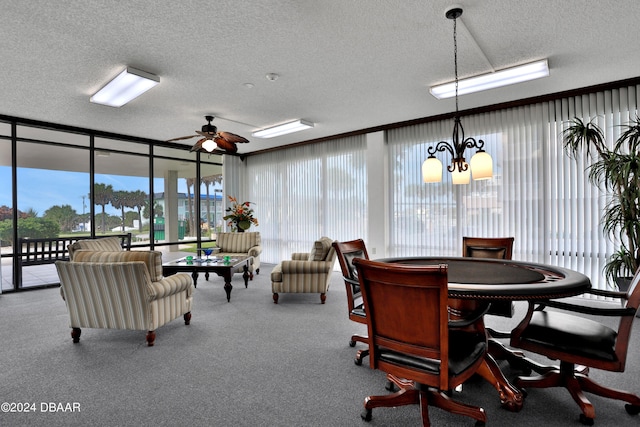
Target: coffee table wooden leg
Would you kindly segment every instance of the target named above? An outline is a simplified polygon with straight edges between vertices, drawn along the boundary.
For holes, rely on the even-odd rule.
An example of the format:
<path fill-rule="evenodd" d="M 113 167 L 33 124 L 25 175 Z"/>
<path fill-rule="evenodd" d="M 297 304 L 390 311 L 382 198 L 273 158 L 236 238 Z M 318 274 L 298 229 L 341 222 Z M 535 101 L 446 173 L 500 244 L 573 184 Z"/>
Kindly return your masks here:
<path fill-rule="evenodd" d="M 250 276 L 248 271 L 248 260 L 247 263 L 243 267 L 243 277 L 245 285 L 245 288 L 248 288 L 248 281 Z"/>
<path fill-rule="evenodd" d="M 193 283 L 194 281 L 194 287 L 197 287 L 197 280 L 199 275 L 197 271 L 195 269 L 192 273 Z"/>
<path fill-rule="evenodd" d="M 224 289 L 226 293 L 227 297 L 227 301 L 230 302 L 231 291 L 233 287 L 231 283 L 231 279 L 233 274 L 229 269 L 229 271 L 225 273 L 223 277 L 224 277 L 225 282 Z"/>

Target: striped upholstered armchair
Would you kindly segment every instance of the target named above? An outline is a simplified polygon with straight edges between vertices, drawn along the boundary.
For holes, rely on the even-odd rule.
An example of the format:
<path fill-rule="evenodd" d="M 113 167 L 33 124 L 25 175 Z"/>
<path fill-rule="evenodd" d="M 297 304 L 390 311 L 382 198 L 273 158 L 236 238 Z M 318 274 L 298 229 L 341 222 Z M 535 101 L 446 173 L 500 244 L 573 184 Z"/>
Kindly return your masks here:
<path fill-rule="evenodd" d="M 232 258 L 240 256 L 251 256 L 253 257 L 249 264 L 249 269 L 250 279 L 253 280 L 253 272 L 259 275 L 260 265 L 260 255 L 262 251 L 260 232 L 222 232 L 217 234 L 216 244 L 220 251 L 215 254 L 219 257 L 229 256 Z M 238 273 L 243 271 L 243 266 L 237 268 Z"/>
<path fill-rule="evenodd" d="M 97 328 L 143 330 L 147 332 L 146 339 L 149 346 L 155 345 L 156 329 L 181 316 L 187 326 L 190 322 L 194 288 L 192 277 L 188 274 L 177 274 L 166 277 L 162 277 L 162 253 L 157 251 L 97 251 L 76 248 L 73 252 L 72 261 L 57 261 L 56 265 L 61 285 L 61 293 L 66 305 L 70 318 L 71 334 L 74 344 L 80 341 L 81 328 Z"/>
<path fill-rule="evenodd" d="M 325 304 L 326 294 L 329 288 L 330 279 L 336 259 L 336 252 L 332 245 L 333 241 L 327 237 L 323 237 L 315 242 L 310 253 L 293 253 L 291 259 L 282 261 L 273 268 L 271 275 L 273 298 L 274 303 L 278 304 L 279 293 L 320 293 L 321 304 Z"/>

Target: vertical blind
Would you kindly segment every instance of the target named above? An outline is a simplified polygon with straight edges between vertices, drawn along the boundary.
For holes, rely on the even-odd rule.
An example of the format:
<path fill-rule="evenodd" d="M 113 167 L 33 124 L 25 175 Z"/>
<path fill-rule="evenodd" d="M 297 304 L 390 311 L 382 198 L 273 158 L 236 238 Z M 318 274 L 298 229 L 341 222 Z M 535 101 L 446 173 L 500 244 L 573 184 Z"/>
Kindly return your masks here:
<path fill-rule="evenodd" d="M 607 288 L 602 272 L 607 259 L 620 243 L 603 234 L 600 219 L 607 200 L 606 194 L 589 183 L 587 178 L 589 161 L 585 155 L 573 160 L 563 151 L 562 132 L 575 116 L 587 122 L 592 120 L 601 127 L 610 145 L 620 136 L 620 125 L 628 124 L 638 113 L 637 85 L 482 114 L 462 117 L 466 135 L 486 141 L 485 150 L 491 154 L 494 162 L 494 178 L 486 181 L 473 181 L 468 185 L 453 185 L 445 166 L 442 183 L 426 184 L 421 181 L 421 163 L 428 157 L 427 148 L 442 140 L 451 142 L 453 120 L 436 121 L 388 131 L 390 182 L 391 217 L 389 250 L 391 256 L 426 255 L 460 256 L 462 236 L 490 237 L 515 236 L 513 259 L 558 265 L 579 271 L 589 276 L 595 288 Z M 437 157 L 446 165 L 452 160 L 447 153 L 438 153 Z M 465 153 L 468 161 L 474 152 L 468 148 Z"/>
<path fill-rule="evenodd" d="M 263 250 L 261 260 L 268 263 L 277 263 L 284 259 L 290 259 L 292 252 L 309 252 L 314 241 L 323 236 L 336 240 L 347 240 L 366 237 L 367 223 L 367 186 L 365 153 L 366 135 L 359 135 L 316 144 L 311 144 L 247 157 L 245 190 L 249 200 L 255 203 L 254 209 L 260 224 L 258 230 L 261 234 Z"/>

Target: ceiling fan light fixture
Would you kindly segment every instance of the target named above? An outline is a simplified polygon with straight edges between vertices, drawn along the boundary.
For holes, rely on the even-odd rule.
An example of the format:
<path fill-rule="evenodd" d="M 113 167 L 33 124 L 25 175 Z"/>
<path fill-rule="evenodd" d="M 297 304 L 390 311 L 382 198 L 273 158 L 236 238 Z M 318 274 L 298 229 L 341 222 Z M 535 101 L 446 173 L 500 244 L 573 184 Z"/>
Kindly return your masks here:
<path fill-rule="evenodd" d="M 548 60 L 544 59 L 530 63 L 505 69 L 490 73 L 458 80 L 458 94 L 463 95 L 518 83 L 549 76 Z M 456 95 L 455 81 L 448 83 L 430 87 L 430 93 L 438 99 L 452 98 Z"/>
<path fill-rule="evenodd" d="M 252 136 L 260 138 L 270 138 L 283 135 L 300 131 L 314 127 L 314 123 L 301 119 L 299 119 L 294 121 L 271 127 L 256 131 L 252 133 Z"/>
<path fill-rule="evenodd" d="M 204 149 L 210 153 L 214 151 L 217 147 L 217 146 L 216 142 L 212 139 L 207 139 L 203 142 L 202 147 Z"/>
<path fill-rule="evenodd" d="M 160 78 L 155 75 L 129 67 L 128 67 L 117 76 L 103 87 L 90 98 L 90 102 L 119 108 L 155 86 L 160 82 Z"/>

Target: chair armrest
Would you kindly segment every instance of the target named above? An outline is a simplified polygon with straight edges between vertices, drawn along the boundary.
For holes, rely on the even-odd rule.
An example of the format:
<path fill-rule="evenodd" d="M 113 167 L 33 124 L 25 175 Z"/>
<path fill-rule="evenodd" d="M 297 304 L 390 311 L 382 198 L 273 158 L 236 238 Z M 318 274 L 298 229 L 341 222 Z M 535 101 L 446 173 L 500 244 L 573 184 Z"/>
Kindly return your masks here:
<path fill-rule="evenodd" d="M 603 290 L 597 289 L 590 289 L 584 293 L 591 294 L 601 296 L 626 300 L 628 296 L 626 292 L 614 291 Z"/>
<path fill-rule="evenodd" d="M 178 273 L 164 278 L 155 282 L 151 282 L 150 287 L 150 300 L 154 300 L 162 298 L 182 292 L 186 290 L 188 298 L 193 292 L 193 280 L 190 274 L 184 273 Z"/>
<path fill-rule="evenodd" d="M 310 274 L 327 273 L 332 269 L 333 263 L 324 261 L 311 261 L 289 260 L 281 261 L 282 274 Z"/>
<path fill-rule="evenodd" d="M 259 245 L 251 247 L 248 251 L 248 255 L 251 256 L 256 257 L 260 255 L 262 251 L 262 246 L 260 245 Z"/>
<path fill-rule="evenodd" d="M 348 283 L 354 286 L 360 286 L 360 282 L 357 280 L 356 280 L 343 276 L 343 280 Z"/>
<path fill-rule="evenodd" d="M 291 260 L 308 261 L 309 257 L 309 253 L 293 253 L 291 257 Z"/>
<path fill-rule="evenodd" d="M 544 310 L 545 306 L 567 311 L 592 315 L 611 316 L 617 317 L 624 316 L 635 316 L 636 310 L 632 308 L 604 308 L 592 307 L 550 300 L 543 301 L 531 301 L 529 306 L 538 305 L 535 310 Z"/>

